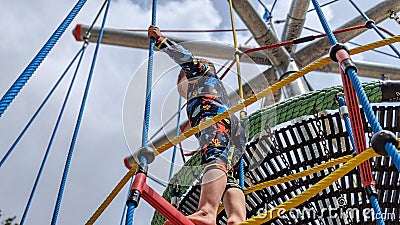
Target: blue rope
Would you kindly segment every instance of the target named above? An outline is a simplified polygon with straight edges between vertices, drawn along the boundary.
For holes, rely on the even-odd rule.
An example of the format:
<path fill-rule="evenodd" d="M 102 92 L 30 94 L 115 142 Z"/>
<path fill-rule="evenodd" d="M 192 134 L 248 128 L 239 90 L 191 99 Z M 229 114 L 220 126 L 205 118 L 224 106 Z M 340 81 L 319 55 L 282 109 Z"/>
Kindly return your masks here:
<path fill-rule="evenodd" d="M 345 122 L 346 129 L 349 135 L 353 149 L 353 153 L 356 154 L 356 148 L 355 144 L 354 135 L 352 131 L 352 129 L 349 116 L 348 114 L 344 114 L 343 117 L 343 118 Z M 346 103 L 344 98 L 343 97 L 339 97 L 338 100 L 340 106 L 346 106 Z"/>
<path fill-rule="evenodd" d="M 148 174 L 147 173 L 147 178 L 151 179 L 153 181 L 161 186 L 165 188 L 167 187 L 167 185 L 163 183 L 163 182 L 156 178 Z"/>
<path fill-rule="evenodd" d="M 127 210 L 127 206 L 125 202 L 123 209 L 122 216 L 121 215 L 120 225 L 123 225 L 124 220 L 126 211 Z M 132 177 L 130 181 L 130 185 L 127 187 L 130 187 L 132 186 L 133 181 L 134 177 Z M 127 196 L 127 200 L 130 194 L 130 188 L 128 190 Z"/>
<path fill-rule="evenodd" d="M 120 225 L 123 225 L 124 219 L 126 214 L 125 214 L 127 210 L 127 207 L 125 203 L 123 209 L 123 210 L 120 222 Z M 129 193 L 131 191 L 128 191 L 128 195 Z"/>
<path fill-rule="evenodd" d="M 176 131 L 175 135 L 178 136 L 180 133 L 180 121 L 181 113 L 182 97 L 179 97 L 178 105 L 178 109 L 177 122 Z M 175 144 L 173 151 L 173 156 L 172 154 L 170 169 L 168 181 L 169 180 L 172 178 L 174 166 L 176 155 L 177 147 Z"/>
<path fill-rule="evenodd" d="M 62 81 L 72 65 L 83 50 L 82 48 L 74 57 L 73 59 L 67 67 L 63 74 L 60 77 L 55 84 L 46 97 L 36 111 L 24 128 L 19 135 L 10 148 L 1 160 L 0 163 L 0 169 L 4 163 L 22 138 L 31 125 L 48 101 L 61 82 Z"/>
<path fill-rule="evenodd" d="M 245 175 L 244 170 L 244 161 L 243 156 L 240 160 L 240 165 L 239 169 L 240 171 L 239 176 L 240 174 L 239 178 L 239 182 L 240 186 L 242 189 L 243 191 L 245 187 L 244 182 Z"/>
<path fill-rule="evenodd" d="M 133 223 L 133 216 L 135 208 L 136 207 L 132 204 L 134 203 L 128 203 L 127 208 L 126 221 L 126 225 L 132 225 Z"/>
<path fill-rule="evenodd" d="M 375 116 L 372 109 L 367 97 L 365 93 L 354 69 L 349 69 L 348 71 L 348 75 L 350 79 L 357 94 L 360 104 L 361 104 L 368 121 L 371 126 L 372 130 L 374 133 L 378 132 L 382 130 L 382 128 Z M 395 166 L 397 167 L 398 171 L 400 171 L 400 157 L 395 147 L 398 147 L 388 143 L 387 142 L 385 146 L 389 144 L 393 146 L 393 148 L 385 148 L 386 151 L 391 158 Z"/>
<path fill-rule="evenodd" d="M 265 4 L 260 0 L 257 1 L 262 5 L 265 10 L 268 10 Z"/>
<path fill-rule="evenodd" d="M 333 33 L 328 24 L 320 6 L 317 0 L 312 0 L 312 2 L 322 25 L 325 32 L 331 45 L 333 45 L 337 44 L 337 42 L 336 38 Z"/>
<path fill-rule="evenodd" d="M 368 16 L 351 0 L 348 1 L 355 7 L 355 8 L 360 14 L 364 19 L 365 21 L 369 21 L 370 20 Z M 383 39 L 387 38 L 383 35 L 383 34 L 376 26 L 374 23 L 371 23 L 371 26 L 378 35 Z M 389 44 L 389 47 L 395 52 L 398 57 L 400 57 L 400 52 L 391 44 Z"/>
<path fill-rule="evenodd" d="M 264 9 L 264 13 L 263 18 L 265 22 L 268 22 L 270 20 L 271 16 L 272 10 L 276 3 L 276 0 L 275 1 L 272 7 L 271 11 L 269 11 L 265 4 L 260 0 L 257 1 L 262 5 Z"/>
<path fill-rule="evenodd" d="M 389 154 L 392 159 L 392 161 L 400 172 L 400 158 L 397 150 L 397 146 L 396 146 L 389 142 L 388 141 L 385 145 L 385 149 L 388 154 Z"/>
<path fill-rule="evenodd" d="M 148 135 L 150 116 L 151 103 L 152 85 L 152 76 L 154 48 L 155 46 L 155 40 L 152 38 L 150 38 L 149 55 L 147 78 L 146 95 L 145 111 L 144 118 L 142 136 L 142 147 L 147 147 L 148 145 Z M 152 11 L 152 18 L 151 25 L 155 26 L 156 24 L 156 8 L 157 0 L 153 0 Z"/>
<path fill-rule="evenodd" d="M 275 0 L 271 8 L 270 13 L 272 14 L 273 11 L 277 2 L 277 0 Z"/>
<path fill-rule="evenodd" d="M 91 81 L 98 52 L 102 37 L 103 37 L 105 23 L 107 16 L 110 4 L 110 0 L 108 0 L 107 8 L 106 8 L 103 19 L 96 46 L 91 66 L 85 89 L 84 95 L 82 100 L 78 117 L 75 128 L 68 155 L 64 170 L 63 175 L 58 194 L 55 208 L 54 210 L 51 224 L 54 225 L 56 224 L 59 211 L 63 194 L 68 173 L 76 141 L 80 126 L 89 90 Z"/>
<path fill-rule="evenodd" d="M 79 0 L 71 11 L 46 43 L 22 73 L 2 98 L 0 101 L 0 118 L 4 112 L 8 107 L 20 91 L 49 53 L 68 27 L 75 17 L 79 12 L 87 0 Z"/>
<path fill-rule="evenodd" d="M 66 95 L 62 106 L 55 126 L 52 134 L 46 151 L 43 159 L 38 173 L 33 187 L 27 204 L 25 209 L 21 220 L 20 225 L 23 225 L 25 221 L 28 212 L 33 198 L 37 188 L 43 169 L 45 165 L 53 142 L 63 115 L 67 103 L 73 86 L 75 81 L 76 76 L 80 67 L 81 62 L 85 51 L 86 45 L 83 46 L 81 50 L 81 55 L 74 74 L 72 78 Z"/>
<path fill-rule="evenodd" d="M 147 73 L 146 97 L 146 99 L 144 117 L 142 135 L 142 147 L 147 147 L 148 145 L 148 136 L 150 117 L 151 102 L 152 86 L 152 75 L 153 61 L 155 42 L 154 38 L 150 38 L 149 53 L 149 57 Z M 126 224 L 130 225 L 133 220 L 134 205 L 128 204 L 128 209 L 126 219 Z M 156 10 L 157 0 L 153 0 L 152 5 L 152 18 L 151 25 L 155 26 L 156 24 Z M 140 162 L 140 163 L 145 164 L 147 164 L 147 160 L 145 157 L 141 157 Z"/>
<path fill-rule="evenodd" d="M 124 221 L 125 215 L 127 214 L 125 214 L 127 210 L 127 207 L 125 203 L 123 209 L 123 210 L 120 222 L 120 225 L 121 225 L 125 224 L 123 223 Z M 128 196 L 129 194 L 130 190 L 129 192 L 128 190 Z"/>
<path fill-rule="evenodd" d="M 384 219 L 382 215 L 381 209 L 378 202 L 377 198 L 373 195 L 371 196 L 370 197 L 371 205 L 372 205 L 375 212 L 375 216 L 377 224 L 381 225 L 385 225 Z"/>

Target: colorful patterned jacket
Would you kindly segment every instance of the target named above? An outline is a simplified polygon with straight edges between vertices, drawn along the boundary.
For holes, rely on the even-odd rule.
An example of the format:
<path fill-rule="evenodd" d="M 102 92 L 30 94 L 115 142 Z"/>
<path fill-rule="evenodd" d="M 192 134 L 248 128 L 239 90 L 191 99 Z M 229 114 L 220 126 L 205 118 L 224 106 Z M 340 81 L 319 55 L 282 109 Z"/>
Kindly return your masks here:
<path fill-rule="evenodd" d="M 192 126 L 198 124 L 203 117 L 211 117 L 226 111 L 226 109 L 231 107 L 226 90 L 223 84 L 212 69 L 206 64 L 199 62 L 199 60 L 193 56 L 191 52 L 167 38 L 165 38 L 158 43 L 158 47 L 166 53 L 178 64 L 179 64 L 186 73 L 186 76 L 189 81 L 187 99 L 187 110 L 189 118 L 191 118 Z"/>

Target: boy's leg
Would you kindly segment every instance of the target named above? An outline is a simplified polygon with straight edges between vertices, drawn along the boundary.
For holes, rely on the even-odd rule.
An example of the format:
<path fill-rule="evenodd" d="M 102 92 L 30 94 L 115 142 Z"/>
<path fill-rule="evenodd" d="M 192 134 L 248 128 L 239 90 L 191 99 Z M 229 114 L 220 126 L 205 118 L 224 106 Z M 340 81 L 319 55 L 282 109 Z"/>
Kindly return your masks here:
<path fill-rule="evenodd" d="M 246 207 L 245 198 L 244 194 L 242 190 L 238 188 L 228 188 L 224 194 L 223 198 L 223 202 L 228 219 L 228 225 L 236 225 L 246 220 Z"/>
<path fill-rule="evenodd" d="M 203 176 L 202 181 L 202 185 L 199 203 L 197 211 L 193 214 L 189 215 L 187 218 L 191 220 L 194 224 L 199 225 L 215 225 L 217 213 L 221 198 L 224 193 L 227 182 L 227 177 L 225 171 L 220 169 L 219 166 L 212 166 L 212 169 L 207 169 Z M 173 225 L 168 219 L 163 225 Z"/>
<path fill-rule="evenodd" d="M 227 129 L 223 122 L 218 122 L 212 126 L 203 130 L 198 137 L 200 145 L 202 149 L 202 164 L 204 168 L 204 173 L 202 179 L 202 185 L 199 203 L 197 212 L 187 217 L 197 225 L 215 225 L 216 221 L 217 211 L 227 183 L 226 164 L 227 158 L 227 154 L 226 150 L 228 147 L 230 136 L 230 129 Z"/>
<path fill-rule="evenodd" d="M 217 211 L 223 194 L 225 190 L 226 183 L 227 181 L 225 172 L 219 169 L 210 169 L 203 175 L 201 192 L 200 197 L 199 204 L 197 212 L 187 217 L 197 225 L 215 225 L 216 221 Z"/>
<path fill-rule="evenodd" d="M 215 225 L 218 208 L 227 183 L 226 165 L 227 157 L 227 150 L 230 138 L 230 126 L 228 129 L 225 123 L 220 121 L 212 126 L 205 129 L 195 136 L 199 139 L 200 146 L 202 150 L 202 164 L 204 168 L 204 172 L 202 180 L 202 185 L 199 203 L 197 211 L 193 214 L 187 217 L 197 225 Z M 191 125 L 196 125 L 197 118 L 190 116 Z M 202 117 L 202 121 L 208 119 Z M 168 220 L 165 224 L 171 224 Z M 192 115 L 189 111 L 187 115 Z"/>

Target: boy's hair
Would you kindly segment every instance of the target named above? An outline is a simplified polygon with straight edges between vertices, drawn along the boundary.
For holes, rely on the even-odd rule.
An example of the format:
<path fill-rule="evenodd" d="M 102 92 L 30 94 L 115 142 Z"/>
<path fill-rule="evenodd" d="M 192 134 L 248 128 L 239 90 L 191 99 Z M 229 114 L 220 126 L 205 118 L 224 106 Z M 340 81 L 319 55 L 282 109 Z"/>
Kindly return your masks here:
<path fill-rule="evenodd" d="M 199 58 L 197 59 L 200 63 L 208 65 L 210 68 L 210 69 L 214 71 L 215 74 L 216 72 L 216 70 L 214 64 L 208 60 L 203 58 Z M 178 77 L 177 84 L 179 84 L 183 77 L 186 76 L 186 72 L 182 69 L 181 69 Z"/>

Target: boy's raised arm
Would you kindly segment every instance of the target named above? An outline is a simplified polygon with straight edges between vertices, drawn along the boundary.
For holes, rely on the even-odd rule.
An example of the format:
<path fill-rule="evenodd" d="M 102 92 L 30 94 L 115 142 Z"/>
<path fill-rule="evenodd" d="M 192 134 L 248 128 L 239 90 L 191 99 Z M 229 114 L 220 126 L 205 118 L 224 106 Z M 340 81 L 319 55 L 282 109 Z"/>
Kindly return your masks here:
<path fill-rule="evenodd" d="M 150 26 L 148 32 L 148 38 L 153 37 L 156 42 L 156 47 L 163 50 L 166 53 L 178 64 L 182 67 L 182 69 L 188 74 L 188 78 L 198 76 L 204 73 L 208 68 L 208 66 L 202 63 L 200 63 L 198 59 L 193 56 L 191 52 L 184 48 L 180 45 L 167 38 L 163 36 L 158 27 Z"/>

